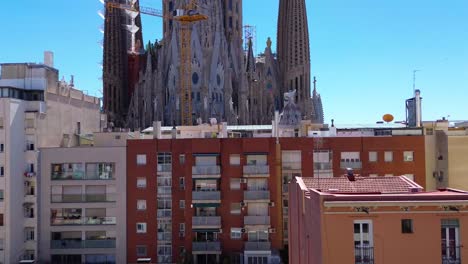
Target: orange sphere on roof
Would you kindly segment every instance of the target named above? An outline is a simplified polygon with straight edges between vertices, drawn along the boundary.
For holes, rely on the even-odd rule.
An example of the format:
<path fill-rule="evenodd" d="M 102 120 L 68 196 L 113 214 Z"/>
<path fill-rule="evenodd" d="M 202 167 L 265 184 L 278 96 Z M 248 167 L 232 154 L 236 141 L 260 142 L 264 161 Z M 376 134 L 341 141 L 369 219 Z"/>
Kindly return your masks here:
<path fill-rule="evenodd" d="M 388 122 L 386 123 L 393 121 L 394 119 L 393 115 L 389 114 L 385 114 L 386 115 L 383 115 L 382 119 L 384 120 L 382 121 Z"/>

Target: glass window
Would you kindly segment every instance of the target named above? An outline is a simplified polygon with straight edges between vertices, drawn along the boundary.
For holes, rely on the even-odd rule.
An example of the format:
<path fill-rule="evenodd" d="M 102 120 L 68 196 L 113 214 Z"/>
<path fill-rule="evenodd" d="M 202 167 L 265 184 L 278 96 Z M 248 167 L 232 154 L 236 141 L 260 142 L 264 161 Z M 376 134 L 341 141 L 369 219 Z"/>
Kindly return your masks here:
<path fill-rule="evenodd" d="M 414 181 L 414 174 L 405 174 L 406 177 L 412 181 Z"/>
<path fill-rule="evenodd" d="M 375 151 L 370 151 L 369 154 L 369 162 L 377 162 L 378 160 L 377 152 Z"/>
<path fill-rule="evenodd" d="M 242 229 L 240 228 L 231 228 L 231 230 L 230 235 L 231 239 L 238 240 L 242 238 Z"/>
<path fill-rule="evenodd" d="M 181 190 L 185 190 L 185 179 L 184 177 L 180 177 L 179 180 L 179 186 Z"/>
<path fill-rule="evenodd" d="M 137 200 L 137 210 L 146 210 L 146 200 Z"/>
<path fill-rule="evenodd" d="M 112 163 L 86 163 L 86 179 L 97 180 L 106 180 L 113 179 L 114 173 L 114 164 Z"/>
<path fill-rule="evenodd" d="M 137 188 L 146 188 L 147 182 L 146 183 L 146 178 L 137 178 Z"/>
<path fill-rule="evenodd" d="M 384 161 L 387 162 L 392 162 L 393 160 L 393 152 L 391 151 L 385 151 L 384 154 Z"/>
<path fill-rule="evenodd" d="M 145 223 L 136 223 L 136 232 L 139 233 L 146 233 L 146 232 L 147 228 L 146 230 L 147 224 Z"/>
<path fill-rule="evenodd" d="M 137 165 L 146 165 L 147 161 L 146 159 L 146 155 L 144 154 L 138 154 L 136 158 Z"/>
<path fill-rule="evenodd" d="M 185 200 L 180 200 L 179 203 L 179 207 L 182 209 L 186 208 L 185 207 Z"/>
<path fill-rule="evenodd" d="M 239 178 L 231 178 L 230 181 L 230 189 L 233 190 L 240 190 L 241 186 L 240 183 L 241 185 L 241 179 Z"/>
<path fill-rule="evenodd" d="M 411 162 L 413 161 L 413 157 L 414 153 L 413 151 L 404 151 L 403 154 L 403 158 L 405 162 Z"/>
<path fill-rule="evenodd" d="M 185 164 L 185 154 L 180 154 L 179 157 L 179 162 L 181 165 Z"/>
<path fill-rule="evenodd" d="M 143 257 L 147 256 L 147 246 L 145 245 L 140 245 L 136 246 L 136 251 L 137 257 Z"/>
<path fill-rule="evenodd" d="M 233 202 L 235 203 L 231 203 L 231 207 L 230 210 L 231 214 L 236 215 L 240 215 L 241 211 L 241 206 L 239 202 Z"/>
<path fill-rule="evenodd" d="M 401 222 L 402 233 L 413 233 L 413 220 L 411 219 L 402 219 Z"/>
<path fill-rule="evenodd" d="M 231 167 L 232 166 L 236 166 L 240 165 L 240 154 L 231 154 L 229 158 L 230 162 Z"/>

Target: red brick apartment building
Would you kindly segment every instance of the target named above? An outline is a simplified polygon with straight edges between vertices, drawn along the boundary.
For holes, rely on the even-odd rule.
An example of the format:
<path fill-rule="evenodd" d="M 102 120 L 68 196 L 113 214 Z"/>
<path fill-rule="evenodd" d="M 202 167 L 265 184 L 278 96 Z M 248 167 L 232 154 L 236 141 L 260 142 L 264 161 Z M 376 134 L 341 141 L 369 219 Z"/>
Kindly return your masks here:
<path fill-rule="evenodd" d="M 309 137 L 279 138 L 278 143 L 275 138 L 200 138 L 178 139 L 151 139 L 129 140 L 127 148 L 127 251 L 128 264 L 143 261 L 154 263 L 183 263 L 189 259 L 196 263 L 279 263 L 280 257 L 287 258 L 288 230 L 288 184 L 295 176 L 312 177 L 329 177 L 342 174 L 347 167 L 354 168 L 355 173 L 368 176 L 407 175 L 423 186 L 425 177 L 424 136 L 369 136 L 365 137 L 341 137 L 315 138 Z"/>

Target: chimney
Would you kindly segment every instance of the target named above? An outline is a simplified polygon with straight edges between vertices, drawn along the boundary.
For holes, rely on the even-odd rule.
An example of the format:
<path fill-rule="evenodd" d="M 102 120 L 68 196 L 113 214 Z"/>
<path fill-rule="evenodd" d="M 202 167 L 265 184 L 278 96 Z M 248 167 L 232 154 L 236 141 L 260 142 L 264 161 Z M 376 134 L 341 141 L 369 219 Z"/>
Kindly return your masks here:
<path fill-rule="evenodd" d="M 54 55 L 52 51 L 45 51 L 44 54 L 44 63 L 45 65 L 53 68 L 54 66 Z"/>
<path fill-rule="evenodd" d="M 153 124 L 153 139 L 160 139 L 161 137 L 161 121 L 154 121 Z"/>
<path fill-rule="evenodd" d="M 352 168 L 347 168 L 346 170 L 347 174 L 346 175 L 349 181 L 350 181 L 354 182 L 355 180 L 355 178 L 354 173 Z"/>
<path fill-rule="evenodd" d="M 415 91 L 415 104 L 416 112 L 416 127 L 421 127 L 422 120 L 421 105 L 421 100 L 420 91 L 421 90 L 417 89 Z"/>
<path fill-rule="evenodd" d="M 70 84 L 71 87 L 74 87 L 74 75 L 71 75 Z"/>

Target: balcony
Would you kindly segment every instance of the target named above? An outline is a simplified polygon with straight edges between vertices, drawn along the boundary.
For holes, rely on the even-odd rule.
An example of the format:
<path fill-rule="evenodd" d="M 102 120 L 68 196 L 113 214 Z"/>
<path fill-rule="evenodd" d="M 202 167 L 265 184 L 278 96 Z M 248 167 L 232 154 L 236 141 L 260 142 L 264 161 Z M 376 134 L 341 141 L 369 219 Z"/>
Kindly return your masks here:
<path fill-rule="evenodd" d="M 301 170 L 301 162 L 282 162 L 282 170 L 292 170 L 296 171 L 297 170 Z"/>
<path fill-rule="evenodd" d="M 270 200 L 270 191 L 266 190 L 265 191 L 257 190 L 253 190 L 249 191 L 244 191 L 244 201 L 248 202 L 249 201 L 265 201 L 269 202 Z"/>
<path fill-rule="evenodd" d="M 85 175 L 84 171 L 74 171 L 72 172 L 52 172 L 51 177 L 52 180 L 115 180 L 114 176 L 112 172 L 98 173 L 89 173 Z"/>
<path fill-rule="evenodd" d="M 442 264 L 461 264 L 461 246 L 452 245 L 448 245 L 444 246 L 443 244 L 442 249 Z"/>
<path fill-rule="evenodd" d="M 115 202 L 116 200 L 116 195 L 114 194 L 55 194 L 51 195 L 51 202 L 54 203 L 80 203 L 87 202 L 85 203 L 102 202 Z"/>
<path fill-rule="evenodd" d="M 340 164 L 340 168 L 343 169 L 349 168 L 356 169 L 361 169 L 362 167 L 362 162 L 360 161 L 341 161 Z"/>
<path fill-rule="evenodd" d="M 116 217 L 84 217 L 84 218 L 77 216 L 72 216 L 70 217 L 56 217 L 51 219 L 51 225 L 57 225 L 55 226 L 64 225 L 115 225 L 116 223 Z"/>
<path fill-rule="evenodd" d="M 374 262 L 373 247 L 367 246 L 355 246 L 355 264 L 373 264 Z"/>
<path fill-rule="evenodd" d="M 245 246 L 244 250 L 247 251 L 267 251 L 271 250 L 271 242 L 250 241 L 246 241 L 248 242 L 245 242 Z"/>
<path fill-rule="evenodd" d="M 270 216 L 244 216 L 244 225 L 270 225 Z"/>
<path fill-rule="evenodd" d="M 192 202 L 195 203 L 220 203 L 221 201 L 221 196 L 220 191 L 212 191 L 206 190 L 208 191 L 193 191 L 192 194 Z"/>
<path fill-rule="evenodd" d="M 330 162 L 314 162 L 314 170 L 332 170 L 333 168 L 332 163 Z"/>
<path fill-rule="evenodd" d="M 221 228 L 221 217 L 219 216 L 193 216 L 192 219 L 192 229 L 200 229 L 211 228 L 216 229 Z"/>
<path fill-rule="evenodd" d="M 84 220 L 84 225 L 115 225 L 116 223 L 116 217 L 111 217 L 105 216 L 107 217 L 85 217 Z"/>
<path fill-rule="evenodd" d="M 193 242 L 192 245 L 192 252 L 195 253 L 212 253 L 214 254 L 219 253 L 220 255 L 221 251 L 221 243 L 219 242 Z"/>
<path fill-rule="evenodd" d="M 157 164 L 157 172 L 160 173 L 171 173 L 172 171 L 172 164 Z"/>
<path fill-rule="evenodd" d="M 68 239 L 70 240 L 51 240 L 51 249 L 70 249 L 91 248 L 115 248 L 116 246 L 116 240 L 114 239 L 91 240 L 82 240 L 78 239 L 74 240 L 72 239 Z"/>
<path fill-rule="evenodd" d="M 246 177 L 269 177 L 269 166 L 267 165 L 245 165 L 243 168 L 243 176 Z"/>
<path fill-rule="evenodd" d="M 192 178 L 196 179 L 197 178 L 219 178 L 221 177 L 220 166 L 216 165 L 198 165 L 192 167 Z"/>

